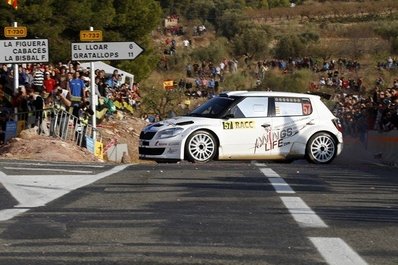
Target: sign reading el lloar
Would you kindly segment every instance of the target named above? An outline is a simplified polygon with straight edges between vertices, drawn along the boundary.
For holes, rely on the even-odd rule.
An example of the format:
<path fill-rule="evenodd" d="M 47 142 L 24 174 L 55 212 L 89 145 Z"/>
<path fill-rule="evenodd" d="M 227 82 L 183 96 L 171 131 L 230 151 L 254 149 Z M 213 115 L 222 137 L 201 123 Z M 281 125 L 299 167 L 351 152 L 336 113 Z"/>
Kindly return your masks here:
<path fill-rule="evenodd" d="M 90 61 L 113 60 L 133 60 L 142 53 L 144 49 L 134 42 L 84 42 L 80 43 L 71 43 L 71 56 L 72 60 L 81 61 Z"/>

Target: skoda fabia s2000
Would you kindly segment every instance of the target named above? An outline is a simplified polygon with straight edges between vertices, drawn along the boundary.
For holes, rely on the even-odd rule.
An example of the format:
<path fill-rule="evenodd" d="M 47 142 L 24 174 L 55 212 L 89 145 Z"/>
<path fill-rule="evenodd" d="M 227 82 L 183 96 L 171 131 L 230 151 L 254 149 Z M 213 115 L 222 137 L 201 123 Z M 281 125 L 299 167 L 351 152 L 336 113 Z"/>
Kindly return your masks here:
<path fill-rule="evenodd" d="M 290 160 L 304 158 L 313 163 L 322 164 L 330 163 L 342 151 L 343 145 L 342 129 L 339 119 L 334 116 L 317 95 L 284 92 L 240 91 L 234 91 L 221 94 L 211 99 L 197 108 L 187 115 L 173 118 L 151 124 L 145 127 L 140 134 L 139 153 L 139 158 L 154 160 L 158 162 L 185 160 L 202 163 L 214 160 L 277 160 L 281 159 Z"/>

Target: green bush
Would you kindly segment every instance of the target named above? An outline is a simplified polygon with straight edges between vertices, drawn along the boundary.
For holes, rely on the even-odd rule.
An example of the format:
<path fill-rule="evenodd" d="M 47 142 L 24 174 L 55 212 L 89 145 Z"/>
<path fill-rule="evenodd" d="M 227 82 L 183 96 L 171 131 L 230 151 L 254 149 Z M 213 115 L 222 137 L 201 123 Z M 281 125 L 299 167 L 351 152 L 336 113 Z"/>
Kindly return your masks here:
<path fill-rule="evenodd" d="M 303 93 L 307 91 L 309 83 L 311 82 L 313 77 L 313 73 L 309 70 L 304 69 L 302 70 L 298 70 L 290 74 L 282 74 L 278 72 L 278 70 L 268 72 L 265 78 L 261 84 L 259 84 L 258 89 L 261 90 L 270 90 L 277 91 L 294 92 Z"/>
<path fill-rule="evenodd" d="M 193 51 L 192 50 L 191 56 L 193 61 L 203 61 L 220 62 L 223 58 L 228 57 L 229 57 L 230 51 L 230 45 L 226 39 L 221 37 L 216 40 L 212 42 L 210 46 L 198 48 Z"/>

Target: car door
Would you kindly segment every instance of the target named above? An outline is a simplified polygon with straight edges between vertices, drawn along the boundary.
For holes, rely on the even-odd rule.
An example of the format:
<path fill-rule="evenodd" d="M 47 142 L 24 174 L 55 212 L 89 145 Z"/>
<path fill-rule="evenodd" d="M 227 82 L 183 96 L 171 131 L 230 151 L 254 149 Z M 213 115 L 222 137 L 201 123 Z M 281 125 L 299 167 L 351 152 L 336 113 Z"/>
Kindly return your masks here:
<path fill-rule="evenodd" d="M 269 151 L 263 142 L 262 134 L 272 125 L 268 115 L 268 110 L 269 106 L 268 101 L 268 97 L 260 96 L 254 97 L 247 97 L 242 100 L 232 108 L 227 116 L 232 117 L 222 121 L 222 131 L 220 139 L 220 150 L 219 157 L 222 159 L 253 159 L 257 156 L 269 153 Z"/>
<path fill-rule="evenodd" d="M 270 104 L 271 108 L 269 116 L 272 116 L 271 123 L 272 126 L 270 134 L 272 144 L 271 149 L 271 154 L 276 157 L 281 156 L 286 156 L 291 152 L 292 148 L 295 143 L 306 144 L 302 141 L 305 137 L 305 129 L 311 125 L 312 115 L 312 107 L 310 99 L 305 97 L 290 97 L 282 96 L 280 97 L 274 97 L 270 99 Z"/>

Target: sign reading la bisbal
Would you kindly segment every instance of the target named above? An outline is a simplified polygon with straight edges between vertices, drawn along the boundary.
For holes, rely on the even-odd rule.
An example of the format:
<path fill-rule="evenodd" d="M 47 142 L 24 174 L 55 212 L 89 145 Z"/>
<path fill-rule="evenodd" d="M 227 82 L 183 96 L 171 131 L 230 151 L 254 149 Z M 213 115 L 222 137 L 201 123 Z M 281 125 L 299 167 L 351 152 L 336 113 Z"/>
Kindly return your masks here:
<path fill-rule="evenodd" d="M 0 40 L 0 63 L 26 63 L 45 62 L 49 62 L 49 56 L 48 39 L 22 39 L 20 40 Z"/>
<path fill-rule="evenodd" d="M 112 60 L 133 60 L 145 50 L 134 42 L 85 42 L 83 43 L 72 43 L 71 46 L 72 56 L 72 60 L 79 61 L 89 61 Z"/>

